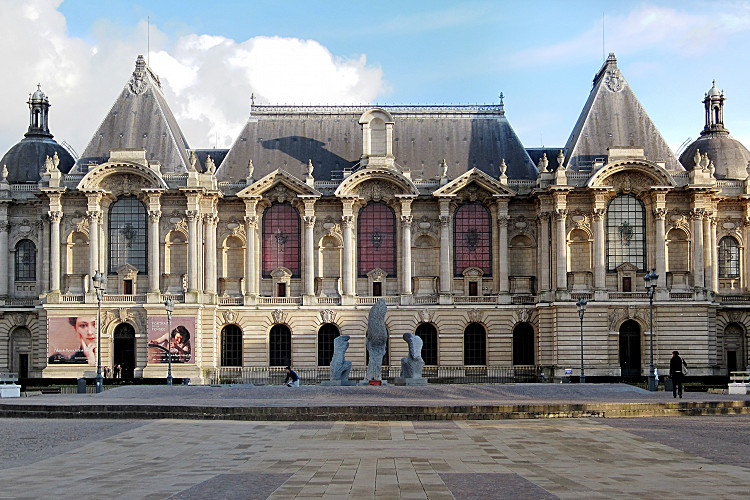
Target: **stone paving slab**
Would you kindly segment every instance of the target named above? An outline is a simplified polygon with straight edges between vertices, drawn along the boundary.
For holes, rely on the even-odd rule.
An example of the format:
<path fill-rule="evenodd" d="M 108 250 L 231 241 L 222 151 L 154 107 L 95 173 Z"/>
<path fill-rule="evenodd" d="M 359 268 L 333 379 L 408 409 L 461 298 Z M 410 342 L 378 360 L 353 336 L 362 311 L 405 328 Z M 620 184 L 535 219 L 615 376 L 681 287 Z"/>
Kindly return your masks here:
<path fill-rule="evenodd" d="M 440 499 L 503 498 L 745 498 L 750 490 L 750 466 L 717 462 L 719 451 L 733 446 L 723 441 L 733 432 L 745 432 L 750 426 L 750 415 L 626 420 L 577 419 L 506 421 L 461 421 L 431 429 L 408 422 L 336 422 L 326 427 L 301 426 L 296 422 L 228 422 L 156 420 L 131 428 L 132 422 L 113 422 L 108 432 L 58 453 L 52 444 L 48 457 L 25 460 L 23 466 L 5 467 L 0 475 L 3 498 L 212 498 L 269 498 L 273 499 L 336 498 Z M 2 439 L 17 439 L 37 420 L 4 419 Z M 89 420 L 71 421 L 48 420 L 50 427 L 59 430 L 68 424 L 75 433 L 80 422 L 97 423 Z M 680 435 L 693 436 L 697 453 L 688 452 Z M 620 428 L 611 423 L 638 422 L 637 428 Z M 661 436 L 657 441 L 646 436 L 649 432 Z M 0 461 L 6 461 L 5 451 L 0 446 Z M 43 426 L 34 429 L 44 437 Z"/>

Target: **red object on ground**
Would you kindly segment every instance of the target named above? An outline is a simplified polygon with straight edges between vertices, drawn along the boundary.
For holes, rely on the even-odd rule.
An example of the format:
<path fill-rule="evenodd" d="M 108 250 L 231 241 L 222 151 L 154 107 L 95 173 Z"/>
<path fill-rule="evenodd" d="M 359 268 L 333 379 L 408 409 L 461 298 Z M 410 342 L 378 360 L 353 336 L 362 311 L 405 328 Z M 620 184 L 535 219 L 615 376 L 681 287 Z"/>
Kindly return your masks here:
<path fill-rule="evenodd" d="M 369 385 L 376 386 L 381 386 L 382 382 L 379 380 L 370 380 L 369 383 Z"/>

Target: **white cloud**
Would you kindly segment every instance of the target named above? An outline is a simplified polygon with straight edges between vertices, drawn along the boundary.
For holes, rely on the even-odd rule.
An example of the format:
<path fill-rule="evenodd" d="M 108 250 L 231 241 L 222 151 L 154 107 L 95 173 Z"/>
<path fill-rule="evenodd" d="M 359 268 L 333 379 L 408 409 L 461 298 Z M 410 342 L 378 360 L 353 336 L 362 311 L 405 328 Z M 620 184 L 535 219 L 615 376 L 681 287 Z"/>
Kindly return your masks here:
<path fill-rule="evenodd" d="M 683 56 L 692 56 L 708 53 L 725 43 L 727 37 L 739 32 L 750 31 L 750 6 L 744 3 L 722 4 L 721 13 L 691 13 L 674 8 L 667 8 L 641 4 L 626 14 L 615 16 L 604 16 L 605 48 L 620 55 L 636 53 L 646 49 L 666 49 Z M 569 64 L 573 61 L 589 59 L 593 55 L 597 55 L 602 46 L 602 26 L 598 23 L 583 33 L 555 44 L 523 50 L 511 55 L 508 62 L 523 66 L 533 66 L 543 64 Z"/>
<path fill-rule="evenodd" d="M 382 70 L 367 64 L 364 55 L 357 59 L 338 58 L 316 41 L 274 37 L 257 37 L 239 42 L 224 37 L 192 34 L 183 36 L 172 43 L 152 24 L 150 66 L 159 75 L 169 103 L 192 147 L 230 146 L 247 118 L 250 107 L 250 94 L 255 93 L 256 102 L 310 104 L 372 102 L 383 89 Z M 50 128 L 58 141 L 68 141 L 80 154 L 129 78 L 138 54 L 145 54 L 146 20 L 135 26 L 124 27 L 102 20 L 92 28 L 92 42 L 68 36 L 65 17 L 57 10 L 62 0 L 12 0 L 3 2 L 3 14 L 0 18 L 0 57 L 9 71 L 4 79 L 0 102 L 4 115 L 0 123 L 0 156 L 22 138 L 28 125 L 28 109 L 25 102 L 40 82 L 51 103 Z"/>

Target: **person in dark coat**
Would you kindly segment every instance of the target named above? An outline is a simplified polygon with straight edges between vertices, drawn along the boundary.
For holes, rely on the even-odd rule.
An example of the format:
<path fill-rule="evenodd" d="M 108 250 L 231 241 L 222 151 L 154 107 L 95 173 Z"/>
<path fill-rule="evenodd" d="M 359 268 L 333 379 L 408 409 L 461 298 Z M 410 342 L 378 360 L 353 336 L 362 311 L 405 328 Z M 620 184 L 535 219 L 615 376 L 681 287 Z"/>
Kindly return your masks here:
<path fill-rule="evenodd" d="M 299 387 L 300 382 L 299 377 L 296 372 L 289 366 L 285 368 L 286 373 L 286 377 L 284 383 L 287 387 Z"/>
<path fill-rule="evenodd" d="M 678 393 L 680 398 L 682 398 L 683 388 L 683 380 L 685 372 L 683 366 L 687 368 L 686 362 L 679 356 L 679 352 L 675 350 L 672 353 L 673 355 L 670 361 L 670 377 L 672 381 L 673 391 L 673 397 L 677 398 Z"/>

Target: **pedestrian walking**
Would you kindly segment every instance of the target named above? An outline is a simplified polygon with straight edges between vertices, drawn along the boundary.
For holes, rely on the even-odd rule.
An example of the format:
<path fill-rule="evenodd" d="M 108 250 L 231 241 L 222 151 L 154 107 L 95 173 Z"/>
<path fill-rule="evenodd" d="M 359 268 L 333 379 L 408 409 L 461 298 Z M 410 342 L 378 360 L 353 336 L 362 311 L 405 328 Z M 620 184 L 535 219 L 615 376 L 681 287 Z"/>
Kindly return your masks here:
<path fill-rule="evenodd" d="M 678 393 L 680 398 L 682 398 L 683 390 L 683 380 L 684 376 L 687 372 L 687 363 L 679 356 L 679 352 L 675 350 L 672 353 L 672 357 L 670 361 L 670 378 L 672 379 L 673 397 L 677 399 Z"/>

